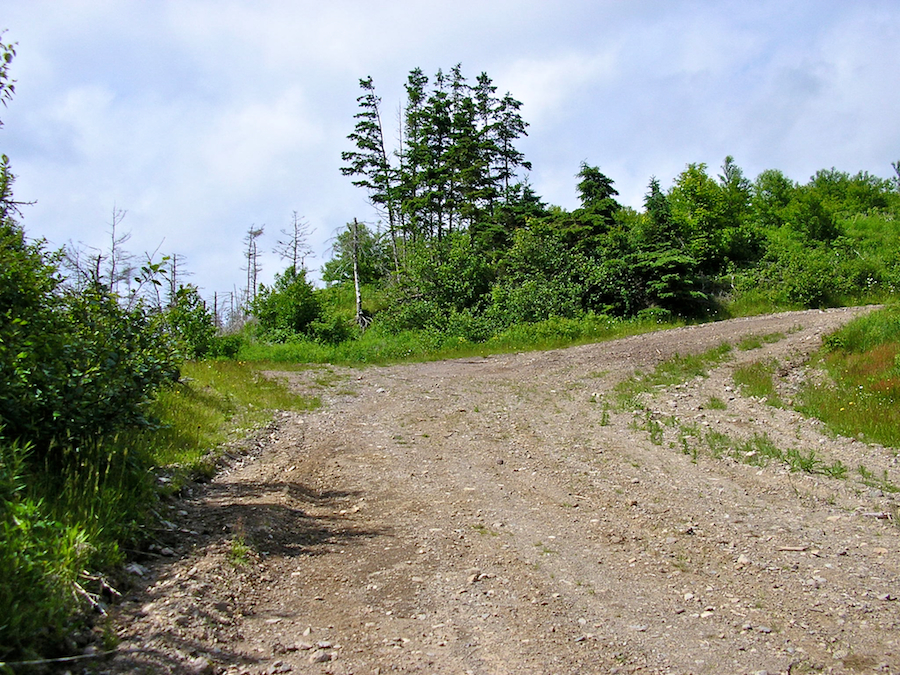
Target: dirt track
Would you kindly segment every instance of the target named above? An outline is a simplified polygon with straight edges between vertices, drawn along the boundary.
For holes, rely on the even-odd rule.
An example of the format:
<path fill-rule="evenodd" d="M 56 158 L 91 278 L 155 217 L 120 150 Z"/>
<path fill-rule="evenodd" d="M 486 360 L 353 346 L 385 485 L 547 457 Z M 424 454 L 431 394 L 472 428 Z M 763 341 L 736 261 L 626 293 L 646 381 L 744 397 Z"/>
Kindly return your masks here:
<path fill-rule="evenodd" d="M 300 391 L 322 396 L 326 405 L 311 414 L 281 414 L 271 435 L 212 482 L 172 507 L 168 553 L 143 563 L 145 579 L 117 611 L 122 653 L 102 667 L 114 672 L 255 673 L 719 673 L 900 672 L 900 529 L 894 519 L 898 503 L 891 494 L 862 484 L 855 470 L 844 480 L 712 457 L 700 439 L 711 430 L 737 439 L 765 433 L 780 449 L 814 450 L 823 462 L 865 467 L 900 484 L 896 452 L 855 440 L 827 436 L 819 423 L 739 395 L 730 376 L 737 363 L 774 358 L 784 365 L 783 396 L 789 398 L 806 356 L 829 333 L 862 309 L 802 312 L 724 322 L 557 351 L 356 370 L 333 368 L 282 374 Z M 651 415 L 606 406 L 614 384 L 675 354 L 697 353 L 751 335 L 782 337 L 755 350 L 736 350 L 706 377 L 658 391 L 643 401 Z M 235 566 L 232 542 L 241 535 L 252 550 Z M 708 406 L 712 396 L 726 402 L 725 410 Z"/>

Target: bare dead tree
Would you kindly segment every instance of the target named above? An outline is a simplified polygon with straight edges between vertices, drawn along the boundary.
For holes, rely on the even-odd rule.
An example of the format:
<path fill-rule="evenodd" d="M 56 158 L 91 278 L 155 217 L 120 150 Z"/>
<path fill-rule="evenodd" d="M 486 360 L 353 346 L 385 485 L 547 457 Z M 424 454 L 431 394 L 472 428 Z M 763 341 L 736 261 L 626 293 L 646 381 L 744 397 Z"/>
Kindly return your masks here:
<path fill-rule="evenodd" d="M 294 274 L 300 269 L 305 269 L 305 258 L 313 253 L 309 245 L 309 238 L 312 231 L 311 227 L 303 218 L 298 216 L 297 211 L 293 211 L 291 223 L 289 228 L 280 230 L 282 237 L 277 242 L 273 252 L 280 256 L 280 258 L 289 260 Z"/>
<path fill-rule="evenodd" d="M 353 268 L 356 308 L 356 321 L 362 331 L 364 331 L 372 321 L 365 314 L 363 310 L 361 296 L 361 290 L 359 276 L 359 225 L 358 220 L 354 218 L 351 228 L 352 235 L 351 239 Z"/>
<path fill-rule="evenodd" d="M 119 227 L 127 214 L 126 210 L 117 208 L 114 202 L 112 210 L 112 219 L 110 223 L 110 245 L 107 268 L 108 280 L 107 287 L 113 294 L 118 295 L 120 282 L 130 278 L 132 271 L 130 264 L 132 257 L 122 246 L 132 237 L 130 232 L 119 234 Z"/>
<path fill-rule="evenodd" d="M 244 238 L 246 246 L 245 252 L 246 266 L 244 269 L 247 273 L 247 279 L 245 304 L 249 304 L 255 299 L 256 295 L 258 276 L 261 270 L 261 266 L 259 262 L 259 253 L 257 240 L 263 235 L 265 225 L 258 227 L 251 225 L 248 230 Z"/>
<path fill-rule="evenodd" d="M 171 306 L 175 304 L 176 297 L 179 287 L 184 285 L 184 277 L 193 276 L 194 272 L 189 272 L 184 270 L 185 259 L 185 255 L 174 253 L 169 258 L 169 265 L 167 277 L 168 285 L 168 305 Z"/>

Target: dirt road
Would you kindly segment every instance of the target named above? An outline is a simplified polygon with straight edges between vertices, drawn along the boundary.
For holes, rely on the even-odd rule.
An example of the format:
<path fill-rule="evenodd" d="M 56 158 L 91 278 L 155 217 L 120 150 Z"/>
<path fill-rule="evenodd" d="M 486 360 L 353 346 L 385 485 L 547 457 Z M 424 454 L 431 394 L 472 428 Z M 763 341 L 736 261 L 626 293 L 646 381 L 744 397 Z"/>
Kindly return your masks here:
<path fill-rule="evenodd" d="M 731 380 L 736 365 L 775 358 L 782 364 L 781 396 L 790 398 L 807 356 L 827 334 L 863 309 L 801 312 L 723 322 L 555 351 L 356 370 L 335 368 L 278 374 L 299 390 L 324 397 L 324 407 L 308 414 L 284 414 L 252 453 L 234 461 L 219 477 L 172 506 L 169 549 L 140 564 L 137 588 L 116 612 L 122 652 L 103 667 L 112 672 L 255 673 L 561 673 L 900 673 L 900 535 L 894 494 L 861 482 L 856 466 L 900 485 L 900 467 L 894 450 L 827 434 L 819 423 L 741 395 Z M 767 336 L 756 349 L 735 349 L 707 376 L 653 391 L 642 399 L 643 411 L 612 406 L 615 384 L 676 354 L 699 353 L 749 336 Z M 790 470 L 781 461 L 759 466 L 715 453 L 713 441 L 757 436 L 782 450 L 814 451 L 822 467 L 839 460 L 851 469 L 845 479 Z"/>

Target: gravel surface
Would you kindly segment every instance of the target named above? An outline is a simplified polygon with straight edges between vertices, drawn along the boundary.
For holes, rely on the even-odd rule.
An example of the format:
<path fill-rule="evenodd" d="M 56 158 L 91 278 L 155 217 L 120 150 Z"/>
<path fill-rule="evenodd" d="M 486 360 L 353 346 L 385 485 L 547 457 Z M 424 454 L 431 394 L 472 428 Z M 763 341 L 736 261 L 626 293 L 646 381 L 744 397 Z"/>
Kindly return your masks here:
<path fill-rule="evenodd" d="M 779 394 L 788 401 L 807 373 L 806 359 L 827 334 L 865 309 L 789 313 L 715 323 L 554 351 L 363 369 L 328 368 L 269 374 L 325 401 L 321 410 L 284 414 L 209 484 L 194 486 L 172 507 L 162 547 L 131 570 L 135 586 L 114 612 L 120 652 L 98 668 L 106 672 L 241 673 L 541 673 L 900 673 L 900 533 L 895 495 L 862 483 L 856 466 L 900 484 L 897 451 L 827 433 L 819 422 L 742 395 L 732 379 L 738 365 L 772 358 L 779 363 Z M 694 354 L 751 336 L 767 336 L 758 349 L 734 349 L 707 374 L 641 395 L 639 410 L 615 406 L 614 385 L 677 354 Z M 782 462 L 714 455 L 709 438 L 743 440 L 764 436 L 783 452 L 815 453 L 820 468 L 839 461 L 851 469 L 845 479 L 790 469 Z"/>

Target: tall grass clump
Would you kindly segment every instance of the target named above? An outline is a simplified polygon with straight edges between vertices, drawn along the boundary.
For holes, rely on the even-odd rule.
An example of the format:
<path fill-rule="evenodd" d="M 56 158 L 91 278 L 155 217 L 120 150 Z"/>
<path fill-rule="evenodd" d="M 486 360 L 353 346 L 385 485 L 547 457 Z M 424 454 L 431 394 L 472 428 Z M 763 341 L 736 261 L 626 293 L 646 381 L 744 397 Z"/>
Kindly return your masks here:
<path fill-rule="evenodd" d="M 53 647 L 67 632 L 78 607 L 77 580 L 90 555 L 90 546 L 87 534 L 76 525 L 64 525 L 51 516 L 44 502 L 30 493 L 26 481 L 28 448 L 4 441 L 0 446 L 0 580 L 0 661 L 12 656 L 26 657 L 40 654 Z"/>
<path fill-rule="evenodd" d="M 900 447 L 900 306 L 893 305 L 858 318 L 827 338 L 819 355 L 820 361 L 830 375 L 831 383 L 821 386 L 807 385 L 800 396 L 800 408 L 804 413 L 821 419 L 834 431 L 843 435 L 861 437 L 870 441 L 893 447 Z"/>

